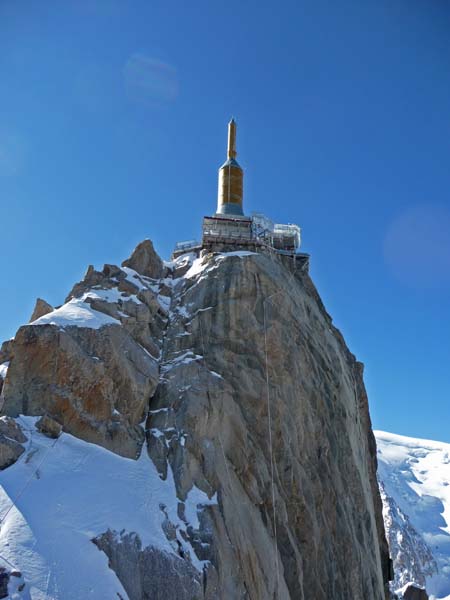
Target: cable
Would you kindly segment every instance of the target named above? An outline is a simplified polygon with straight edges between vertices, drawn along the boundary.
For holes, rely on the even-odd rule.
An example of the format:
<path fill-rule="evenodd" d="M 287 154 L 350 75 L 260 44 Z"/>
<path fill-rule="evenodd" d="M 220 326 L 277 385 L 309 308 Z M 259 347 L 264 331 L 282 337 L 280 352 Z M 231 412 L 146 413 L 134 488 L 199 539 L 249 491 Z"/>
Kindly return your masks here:
<path fill-rule="evenodd" d="M 51 450 L 53 450 L 62 435 L 59 435 L 47 449 L 42 459 L 37 466 L 28 479 L 23 487 L 17 495 L 14 500 L 11 500 L 12 504 L 11 505 L 6 512 L 0 519 L 0 530 L 9 513 L 24 493 L 31 481 L 35 476 L 39 470 L 42 466 L 49 455 Z M 70 424 L 76 413 L 75 411 L 74 411 L 66 426 L 66 430 Z M 29 430 L 32 436 L 33 431 Z"/>
<path fill-rule="evenodd" d="M 272 296 L 276 295 L 276 293 L 264 300 L 263 305 L 264 340 L 265 358 L 266 397 L 267 401 L 268 421 L 270 460 L 271 486 L 272 498 L 273 527 L 274 531 L 275 554 L 275 558 L 277 581 L 277 591 L 279 588 L 279 574 L 278 553 L 277 532 L 275 506 L 274 468 L 273 453 L 272 426 L 272 422 L 270 396 L 268 365 L 267 337 L 266 316 L 266 307 L 265 303 L 270 300 Z"/>
<path fill-rule="evenodd" d="M 218 434 L 221 451 L 223 458 L 228 481 L 230 487 L 232 503 L 236 506 L 235 497 L 233 490 L 233 486 L 228 466 L 228 462 L 225 454 L 221 436 L 219 430 Z M 201 336 L 201 340 L 203 351 L 203 355 L 205 366 L 208 368 L 206 357 L 205 348 L 204 342 L 203 329 L 200 316 L 204 311 L 198 311 L 196 316 L 198 317 L 200 329 Z M 235 551 L 235 547 L 228 534 L 228 538 L 231 546 Z M 239 561 L 238 564 L 238 569 L 242 574 L 242 569 Z M 246 588 L 246 583 L 243 577 L 243 583 Z M 208 388 L 208 383 L 207 386 L 207 391 L 209 391 Z"/>

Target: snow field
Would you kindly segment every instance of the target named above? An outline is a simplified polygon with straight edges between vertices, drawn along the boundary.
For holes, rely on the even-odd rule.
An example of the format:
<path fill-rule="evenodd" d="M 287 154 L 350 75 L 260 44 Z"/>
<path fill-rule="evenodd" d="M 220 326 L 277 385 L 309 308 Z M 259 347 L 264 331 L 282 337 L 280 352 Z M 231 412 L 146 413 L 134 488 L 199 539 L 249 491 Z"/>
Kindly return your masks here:
<path fill-rule="evenodd" d="M 165 517 L 161 505 L 177 529 L 177 537 L 195 567 L 201 571 L 204 564 L 197 559 L 193 550 L 179 533 L 188 527 L 178 516 L 177 508 L 179 503 L 170 469 L 166 481 L 161 480 L 145 448 L 137 461 L 121 457 L 98 446 L 82 441 L 64 432 L 53 448 L 54 442 L 36 431 L 34 425 L 36 418 L 21 416 L 18 423 L 26 425 L 25 434 L 30 438 L 24 445 L 27 449 L 17 463 L 0 473 L 0 519 L 5 519 L 0 530 L 0 553 L 22 572 L 33 600 L 76 600 L 81 599 L 110 600 L 120 594 L 127 599 L 126 593 L 113 571 L 108 568 L 108 558 L 90 541 L 96 536 L 108 530 L 137 532 L 144 547 L 151 545 L 165 552 L 178 556 L 164 534 L 161 526 Z M 216 496 L 210 499 L 200 489 L 192 488 L 185 503 L 185 514 L 191 526 L 198 528 L 198 512 L 205 505 L 216 504 Z"/>

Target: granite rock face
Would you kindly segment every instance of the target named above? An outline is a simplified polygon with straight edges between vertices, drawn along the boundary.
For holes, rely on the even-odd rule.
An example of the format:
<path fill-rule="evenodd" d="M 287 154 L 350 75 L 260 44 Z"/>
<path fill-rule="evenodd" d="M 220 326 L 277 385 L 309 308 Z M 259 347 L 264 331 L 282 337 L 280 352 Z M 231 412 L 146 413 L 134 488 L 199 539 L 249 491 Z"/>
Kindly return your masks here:
<path fill-rule="evenodd" d="M 184 542 L 189 543 L 204 568 L 201 573 L 180 548 L 173 556 L 143 545 L 136 533 L 107 531 L 95 539 L 131 598 L 291 600 L 383 600 L 388 597 L 389 560 L 376 475 L 376 455 L 361 364 L 356 361 L 326 311 L 306 270 L 289 256 L 234 252 L 181 257 L 165 268 L 147 240 L 119 267 L 107 264 L 100 272 L 91 267 L 69 295 L 63 313 L 82 307 L 99 326 L 69 325 L 57 310 L 17 332 L 4 391 L 6 414 L 49 415 L 63 425 L 64 430 L 130 458 L 137 457 L 143 442 L 162 478 L 172 477 L 179 501 L 178 512 L 183 520 L 184 502 L 194 486 L 218 501 L 217 506 L 198 506 L 198 524 L 183 531 Z M 176 549 L 178 539 L 169 523 L 163 533 Z"/>
<path fill-rule="evenodd" d="M 97 443 L 125 456 L 134 458 L 143 440 L 142 430 L 138 425 L 144 418 L 149 396 L 156 387 L 157 371 L 154 362 L 122 328 L 114 325 L 97 330 L 74 327 L 62 329 L 52 325 L 24 326 L 18 330 L 15 340 L 15 353 L 9 369 L 3 392 L 5 402 L 3 411 L 12 417 L 22 414 L 39 416 L 46 413 L 64 426 L 65 430 L 87 441 Z"/>
<path fill-rule="evenodd" d="M 216 570 L 220 598 L 294 599 L 337 600 L 386 598 L 389 560 L 376 477 L 376 450 L 362 377 L 362 367 L 348 350 L 339 331 L 334 328 L 306 271 L 296 269 L 291 259 L 244 253 L 203 257 L 174 288 L 170 319 L 164 339 L 160 383 L 152 403 L 148 425 L 150 454 L 164 477 L 170 464 L 181 499 L 194 483 L 209 494 L 217 490 L 221 508 L 220 515 L 214 514 L 212 538 L 208 558 Z"/>

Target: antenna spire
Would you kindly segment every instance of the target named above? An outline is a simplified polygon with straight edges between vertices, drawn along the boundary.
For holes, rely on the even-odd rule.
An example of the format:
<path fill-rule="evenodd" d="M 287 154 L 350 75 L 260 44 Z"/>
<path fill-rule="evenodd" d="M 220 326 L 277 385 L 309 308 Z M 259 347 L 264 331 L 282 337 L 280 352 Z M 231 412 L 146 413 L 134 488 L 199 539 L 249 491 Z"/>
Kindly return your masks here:
<path fill-rule="evenodd" d="M 233 117 L 228 124 L 228 148 L 227 155 L 228 159 L 235 159 L 237 155 L 236 148 L 236 122 Z"/>

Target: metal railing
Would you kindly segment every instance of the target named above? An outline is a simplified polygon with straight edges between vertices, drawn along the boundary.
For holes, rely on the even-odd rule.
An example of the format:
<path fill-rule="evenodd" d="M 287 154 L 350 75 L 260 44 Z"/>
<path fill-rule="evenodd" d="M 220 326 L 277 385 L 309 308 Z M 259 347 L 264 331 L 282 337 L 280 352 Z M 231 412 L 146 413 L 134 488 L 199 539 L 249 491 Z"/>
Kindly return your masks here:
<path fill-rule="evenodd" d="M 194 240 L 189 240 L 187 241 L 177 242 L 175 245 L 175 251 L 185 250 L 196 247 L 201 245 L 200 241 Z"/>

